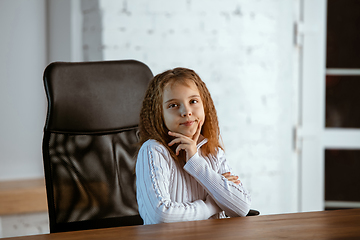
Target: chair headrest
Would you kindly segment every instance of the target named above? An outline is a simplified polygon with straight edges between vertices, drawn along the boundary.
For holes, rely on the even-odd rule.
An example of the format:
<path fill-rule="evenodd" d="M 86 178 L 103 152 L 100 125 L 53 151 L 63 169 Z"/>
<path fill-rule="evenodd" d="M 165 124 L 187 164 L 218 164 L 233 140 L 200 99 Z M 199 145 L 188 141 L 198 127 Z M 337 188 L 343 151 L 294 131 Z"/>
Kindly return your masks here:
<path fill-rule="evenodd" d="M 149 82 L 153 76 L 151 70 L 143 63 L 133 60 L 123 60 L 121 61 L 83 62 L 77 63 L 55 62 L 48 65 L 44 72 L 44 84 L 48 100 L 48 112 L 45 127 L 45 131 L 79 133 L 94 132 L 92 133 L 111 131 L 133 126 L 138 125 L 139 121 L 139 115 L 144 95 Z"/>

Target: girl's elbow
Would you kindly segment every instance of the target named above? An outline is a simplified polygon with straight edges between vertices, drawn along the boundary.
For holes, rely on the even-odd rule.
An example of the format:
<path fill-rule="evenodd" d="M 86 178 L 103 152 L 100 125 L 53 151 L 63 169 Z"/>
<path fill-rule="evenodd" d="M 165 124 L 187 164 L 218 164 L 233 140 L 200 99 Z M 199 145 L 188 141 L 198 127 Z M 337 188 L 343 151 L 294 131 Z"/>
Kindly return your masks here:
<path fill-rule="evenodd" d="M 144 219 L 144 223 L 145 225 L 150 224 L 154 224 L 167 223 L 172 222 L 171 219 L 168 214 L 165 213 L 160 211 L 159 212 L 155 211 L 144 211 L 140 213 L 140 216 Z"/>
<path fill-rule="evenodd" d="M 246 204 L 248 205 L 242 210 L 244 211 L 241 211 L 241 217 L 246 217 L 250 210 L 250 204 Z"/>
<path fill-rule="evenodd" d="M 231 210 L 227 211 L 226 210 L 226 215 L 230 217 L 245 217 L 248 213 L 250 210 L 250 203 L 246 202 L 243 202 L 242 204 Z"/>

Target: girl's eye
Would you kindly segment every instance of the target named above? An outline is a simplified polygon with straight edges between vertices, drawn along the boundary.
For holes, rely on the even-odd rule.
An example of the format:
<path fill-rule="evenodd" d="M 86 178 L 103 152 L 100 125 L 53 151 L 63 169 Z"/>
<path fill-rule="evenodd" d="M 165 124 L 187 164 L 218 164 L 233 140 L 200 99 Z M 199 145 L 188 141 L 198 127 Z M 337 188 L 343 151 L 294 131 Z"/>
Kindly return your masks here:
<path fill-rule="evenodd" d="M 174 108 L 178 106 L 177 104 L 173 103 L 174 104 L 169 104 L 168 108 Z"/>
<path fill-rule="evenodd" d="M 198 103 L 198 100 L 194 99 L 189 102 L 193 104 Z"/>

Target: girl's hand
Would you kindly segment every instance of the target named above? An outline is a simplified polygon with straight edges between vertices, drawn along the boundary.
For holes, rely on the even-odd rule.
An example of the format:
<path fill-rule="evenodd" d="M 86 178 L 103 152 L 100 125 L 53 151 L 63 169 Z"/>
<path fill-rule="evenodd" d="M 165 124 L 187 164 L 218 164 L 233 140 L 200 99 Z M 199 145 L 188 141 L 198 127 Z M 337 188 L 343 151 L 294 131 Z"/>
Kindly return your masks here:
<path fill-rule="evenodd" d="M 186 157 L 185 161 L 187 162 L 192 156 L 194 156 L 197 151 L 197 142 L 199 138 L 201 130 L 202 124 L 202 122 L 199 122 L 197 129 L 195 133 L 192 138 L 179 133 L 169 131 L 168 134 L 171 136 L 176 137 L 167 145 L 171 146 L 177 143 L 179 144 L 176 149 L 176 155 L 179 155 L 180 151 L 183 150 L 186 152 Z"/>
<path fill-rule="evenodd" d="M 237 179 L 240 177 L 232 175 L 231 174 L 230 172 L 226 172 L 226 173 L 221 174 L 229 181 L 231 181 L 238 185 L 239 185 L 241 181 Z"/>

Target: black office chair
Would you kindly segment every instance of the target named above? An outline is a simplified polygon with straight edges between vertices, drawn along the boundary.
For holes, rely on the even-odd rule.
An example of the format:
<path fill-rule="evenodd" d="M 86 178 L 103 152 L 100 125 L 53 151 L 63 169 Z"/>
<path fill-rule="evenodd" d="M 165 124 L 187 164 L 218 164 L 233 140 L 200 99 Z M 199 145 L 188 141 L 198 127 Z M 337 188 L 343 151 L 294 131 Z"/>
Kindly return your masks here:
<path fill-rule="evenodd" d="M 44 71 L 44 84 L 48 102 L 48 109 L 43 138 L 43 156 L 48 204 L 50 228 L 50 233 L 67 231 L 142 224 L 143 222 L 138 213 L 135 191 L 136 190 L 134 169 L 138 138 L 137 134 L 140 108 L 147 86 L 153 75 L 150 69 L 143 63 L 133 60 L 115 61 L 72 63 L 57 62 L 51 63 Z"/>
<path fill-rule="evenodd" d="M 254 209 L 250 209 L 249 214 L 248 212 L 247 216 L 255 216 L 260 215 L 260 212 L 259 211 Z"/>

